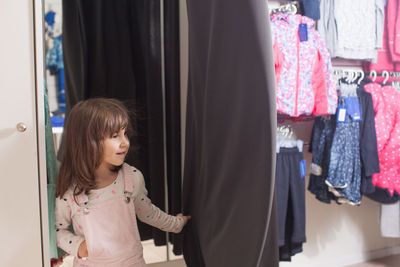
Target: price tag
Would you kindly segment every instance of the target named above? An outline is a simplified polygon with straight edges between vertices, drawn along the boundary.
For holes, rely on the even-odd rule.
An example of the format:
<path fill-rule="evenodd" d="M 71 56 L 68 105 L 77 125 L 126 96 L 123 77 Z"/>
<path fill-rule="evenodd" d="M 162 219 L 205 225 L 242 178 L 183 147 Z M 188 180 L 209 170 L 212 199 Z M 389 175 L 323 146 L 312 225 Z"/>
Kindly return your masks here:
<path fill-rule="evenodd" d="M 358 97 L 347 97 L 349 98 L 345 98 L 346 105 L 348 114 L 350 115 L 354 122 L 355 121 L 362 121 L 362 116 L 361 109 Z"/>
<path fill-rule="evenodd" d="M 338 123 L 342 123 L 346 122 L 346 119 L 347 111 L 345 106 L 340 106 L 338 107 L 337 116 L 337 121 Z"/>
<path fill-rule="evenodd" d="M 300 170 L 301 178 L 305 178 L 306 174 L 306 159 L 305 161 L 304 159 L 300 161 Z"/>
<path fill-rule="evenodd" d="M 299 36 L 300 42 L 308 41 L 308 35 L 307 24 L 299 24 Z"/>

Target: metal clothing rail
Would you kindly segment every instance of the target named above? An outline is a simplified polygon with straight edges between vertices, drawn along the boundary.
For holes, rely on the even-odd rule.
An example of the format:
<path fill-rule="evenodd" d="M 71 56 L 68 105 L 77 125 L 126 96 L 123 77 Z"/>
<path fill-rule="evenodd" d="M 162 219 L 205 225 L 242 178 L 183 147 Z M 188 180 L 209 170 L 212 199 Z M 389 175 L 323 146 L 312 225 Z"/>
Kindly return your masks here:
<path fill-rule="evenodd" d="M 364 73 L 368 76 L 374 76 L 372 75 L 383 76 L 388 75 L 390 77 L 400 77 L 400 72 L 391 72 L 387 71 L 377 72 L 372 71 L 370 72 L 369 72 Z"/>

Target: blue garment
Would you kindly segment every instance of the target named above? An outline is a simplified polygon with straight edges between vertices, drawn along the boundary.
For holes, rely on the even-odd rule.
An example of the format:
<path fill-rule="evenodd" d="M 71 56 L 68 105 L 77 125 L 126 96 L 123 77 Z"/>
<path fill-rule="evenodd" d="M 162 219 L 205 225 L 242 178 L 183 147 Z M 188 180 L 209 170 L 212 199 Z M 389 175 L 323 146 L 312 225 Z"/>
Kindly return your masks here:
<path fill-rule="evenodd" d="M 365 79 L 357 89 L 357 94 L 361 108 L 362 120 L 359 124 L 359 144 L 361 160 L 361 193 L 377 201 L 385 203 L 386 202 L 392 203 L 393 199 L 387 199 L 384 197 L 390 193 L 384 194 L 380 192 L 374 193 L 374 191 L 381 191 L 373 186 L 371 179 L 372 174 L 379 172 L 379 160 L 377 150 L 374 114 L 372 99 L 371 95 L 364 90 L 363 86 L 371 81 Z M 313 154 L 312 162 L 321 167 L 323 173 L 319 176 L 315 175 L 311 172 L 308 190 L 315 195 L 317 199 L 328 204 L 332 200 L 339 201 L 332 193 L 328 191 L 328 186 L 324 183 L 328 176 L 328 170 L 330 163 L 331 151 L 333 139 L 336 127 L 336 116 L 332 116 L 329 121 L 319 117 L 315 119 L 312 135 L 311 144 L 309 150 Z M 346 80 L 341 80 L 341 83 L 346 83 Z"/>
<path fill-rule="evenodd" d="M 360 204 L 361 200 L 361 194 L 360 190 L 361 180 L 361 170 L 360 147 L 359 139 L 360 135 L 360 122 L 352 120 L 351 116 L 347 113 L 346 117 L 346 121 L 337 123 L 331 149 L 330 161 L 328 175 L 326 182 L 329 186 L 329 190 L 335 194 L 338 197 L 347 199 L 352 204 Z M 345 98 L 341 97 L 338 102 L 345 104 Z"/>
<path fill-rule="evenodd" d="M 301 7 L 303 11 L 302 14 L 316 21 L 320 19 L 320 5 L 319 0 L 300 0 Z M 285 0 L 286 2 L 293 1 L 295 0 Z"/>
<path fill-rule="evenodd" d="M 305 183 L 300 170 L 300 166 L 303 159 L 303 154 L 299 151 L 297 147 L 293 148 L 287 148 L 281 147 L 276 155 L 277 155 L 276 162 L 276 197 L 278 220 L 278 242 L 280 253 L 280 261 L 290 261 L 292 256 L 302 251 L 302 244 L 306 242 L 305 221 Z"/>
<path fill-rule="evenodd" d="M 64 80 L 64 64 L 63 60 L 62 41 L 62 36 L 57 36 L 59 37 L 53 38 L 53 48 L 48 50 L 46 54 L 46 66 L 52 74 L 57 74 L 57 90 L 58 102 L 58 106 L 61 111 L 65 113 L 66 103 L 65 95 Z"/>
<path fill-rule="evenodd" d="M 55 17 L 56 13 L 54 11 L 50 11 L 46 13 L 45 16 L 45 22 L 51 27 L 53 27 L 55 22 Z"/>
<path fill-rule="evenodd" d="M 335 115 L 328 117 L 331 119 L 326 119 L 322 117 L 316 117 L 314 123 L 312 131 L 311 140 L 309 150 L 312 154 L 312 163 L 321 168 L 321 173 L 318 175 L 311 172 L 309 179 L 308 189 L 316 198 L 322 202 L 329 204 L 332 200 L 336 200 L 336 197 L 330 192 L 329 192 L 327 184 L 325 182 L 328 173 L 332 143 L 336 125 Z"/>

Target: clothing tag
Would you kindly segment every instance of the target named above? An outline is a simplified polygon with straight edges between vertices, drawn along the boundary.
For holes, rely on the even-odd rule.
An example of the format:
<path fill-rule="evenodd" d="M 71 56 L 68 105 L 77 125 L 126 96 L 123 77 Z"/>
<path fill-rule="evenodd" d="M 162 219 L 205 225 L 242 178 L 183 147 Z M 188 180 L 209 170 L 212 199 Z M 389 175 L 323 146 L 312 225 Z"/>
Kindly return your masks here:
<path fill-rule="evenodd" d="M 359 101 L 358 97 L 349 97 L 345 99 L 348 114 L 350 115 L 354 122 L 355 121 L 362 121 L 362 115 Z"/>
<path fill-rule="evenodd" d="M 306 159 L 305 161 L 304 159 L 300 161 L 300 170 L 301 178 L 305 178 L 306 174 Z"/>
<path fill-rule="evenodd" d="M 321 166 L 318 165 L 314 163 L 311 163 L 310 166 L 310 173 L 315 175 L 317 176 L 321 176 L 322 174 L 322 170 Z"/>
<path fill-rule="evenodd" d="M 340 106 L 338 107 L 337 116 L 337 122 L 342 122 L 340 123 L 346 122 L 346 115 L 347 111 L 345 106 Z"/>
<path fill-rule="evenodd" d="M 308 37 L 307 24 L 299 24 L 299 34 L 300 42 L 308 41 Z"/>

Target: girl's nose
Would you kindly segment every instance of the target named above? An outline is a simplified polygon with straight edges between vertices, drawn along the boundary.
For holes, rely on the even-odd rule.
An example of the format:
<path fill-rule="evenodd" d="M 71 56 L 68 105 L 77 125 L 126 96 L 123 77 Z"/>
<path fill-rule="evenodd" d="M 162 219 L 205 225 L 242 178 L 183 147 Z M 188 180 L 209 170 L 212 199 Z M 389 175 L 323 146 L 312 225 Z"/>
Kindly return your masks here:
<path fill-rule="evenodd" d="M 123 137 L 121 144 L 121 147 L 125 147 L 129 146 L 130 143 L 128 138 L 125 136 L 124 135 L 124 139 Z"/>

